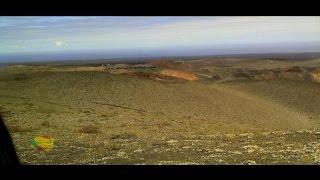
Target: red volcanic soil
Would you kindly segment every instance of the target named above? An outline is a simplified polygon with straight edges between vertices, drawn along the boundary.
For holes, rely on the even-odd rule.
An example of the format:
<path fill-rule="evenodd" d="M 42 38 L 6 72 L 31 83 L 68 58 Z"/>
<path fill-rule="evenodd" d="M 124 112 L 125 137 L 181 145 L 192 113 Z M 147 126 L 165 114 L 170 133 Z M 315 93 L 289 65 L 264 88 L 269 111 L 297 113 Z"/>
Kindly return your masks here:
<path fill-rule="evenodd" d="M 185 62 L 184 61 L 180 61 L 164 60 L 155 60 L 157 61 L 153 61 L 149 63 L 152 66 L 163 68 L 174 69 L 189 69 L 193 68 L 193 65 Z"/>
<path fill-rule="evenodd" d="M 166 69 L 168 70 L 163 70 L 159 73 L 162 75 L 173 77 L 178 79 L 182 79 L 190 81 L 193 81 L 198 79 L 198 77 L 194 74 L 190 72 L 177 70 L 172 70 Z"/>
<path fill-rule="evenodd" d="M 129 76 L 142 78 L 154 80 L 166 80 L 171 79 L 170 77 L 160 74 L 153 73 L 139 72 L 131 72 L 133 71 L 125 73 L 125 74 Z"/>

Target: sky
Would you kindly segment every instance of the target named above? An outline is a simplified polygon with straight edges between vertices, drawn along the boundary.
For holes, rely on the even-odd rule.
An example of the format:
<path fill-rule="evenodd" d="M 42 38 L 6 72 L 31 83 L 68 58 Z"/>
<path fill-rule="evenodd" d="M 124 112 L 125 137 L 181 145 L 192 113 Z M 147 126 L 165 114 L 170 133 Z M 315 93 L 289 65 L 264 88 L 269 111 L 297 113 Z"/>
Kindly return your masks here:
<path fill-rule="evenodd" d="M 35 17 L 27 16 L 11 17 L 1 16 L 0 21 L 0 62 L 11 61 L 47 60 L 80 58 L 114 58 L 125 57 L 199 55 L 206 55 L 244 53 L 292 52 L 309 52 L 320 51 L 320 17 L 270 16 L 266 17 L 256 16 L 198 17 L 187 16 L 175 17 L 155 16 L 151 17 L 145 16 L 134 17 L 116 16 L 55 16 L 48 17 L 40 16 Z"/>

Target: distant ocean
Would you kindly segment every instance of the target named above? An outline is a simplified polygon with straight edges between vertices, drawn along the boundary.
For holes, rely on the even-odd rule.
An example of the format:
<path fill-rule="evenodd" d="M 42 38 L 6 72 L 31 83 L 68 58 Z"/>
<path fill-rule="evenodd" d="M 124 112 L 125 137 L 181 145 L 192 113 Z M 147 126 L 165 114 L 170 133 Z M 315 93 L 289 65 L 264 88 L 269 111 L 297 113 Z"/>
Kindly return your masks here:
<path fill-rule="evenodd" d="M 308 42 L 304 43 L 291 43 L 269 44 L 250 44 L 227 46 L 208 46 L 186 47 L 181 47 L 151 48 L 140 48 L 124 50 L 90 50 L 59 52 L 33 53 L 7 54 L 0 54 L 0 63 L 11 62 L 9 63 L 22 62 L 52 61 L 75 60 L 87 60 L 108 59 L 119 58 L 120 60 L 123 58 L 165 57 L 180 56 L 204 56 L 221 55 L 244 54 L 252 54 L 261 53 L 265 54 L 272 53 L 297 53 L 316 52 L 320 52 L 320 42 Z"/>

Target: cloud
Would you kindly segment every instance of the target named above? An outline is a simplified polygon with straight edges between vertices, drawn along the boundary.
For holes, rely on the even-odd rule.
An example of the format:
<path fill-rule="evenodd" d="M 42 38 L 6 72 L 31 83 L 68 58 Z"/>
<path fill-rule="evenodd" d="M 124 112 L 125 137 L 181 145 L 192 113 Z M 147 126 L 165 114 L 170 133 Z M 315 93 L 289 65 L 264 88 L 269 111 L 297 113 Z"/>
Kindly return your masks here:
<path fill-rule="evenodd" d="M 55 46 L 60 47 L 66 44 L 65 43 L 64 41 L 63 41 L 55 41 Z"/>
<path fill-rule="evenodd" d="M 272 16 L 264 17 L 229 16 L 227 17 L 0 17 L 0 46 L 6 47 L 4 51 L 19 50 L 16 48 L 7 46 L 11 44 L 18 45 L 23 45 L 27 46 L 20 51 L 50 51 L 61 50 L 104 49 L 110 50 L 117 49 L 137 49 L 170 47 L 183 46 L 214 46 L 253 43 L 260 43 L 307 42 L 320 41 L 320 17 L 276 17 Z"/>

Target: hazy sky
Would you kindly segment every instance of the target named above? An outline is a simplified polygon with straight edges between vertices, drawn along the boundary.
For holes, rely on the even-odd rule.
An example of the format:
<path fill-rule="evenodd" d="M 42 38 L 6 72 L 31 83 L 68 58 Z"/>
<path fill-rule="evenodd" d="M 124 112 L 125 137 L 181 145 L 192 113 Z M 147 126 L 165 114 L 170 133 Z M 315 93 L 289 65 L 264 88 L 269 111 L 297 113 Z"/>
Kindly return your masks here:
<path fill-rule="evenodd" d="M 136 53 L 141 51 L 146 52 L 153 52 L 159 49 L 166 49 L 172 52 L 176 49 L 190 49 L 213 48 L 211 49 L 235 48 L 247 45 L 251 47 L 258 45 L 268 44 L 269 48 L 273 46 L 300 45 L 304 51 L 320 50 L 318 44 L 314 45 L 312 44 L 320 42 L 320 17 L 212 17 L 106 17 L 94 17 L 90 16 L 84 17 L 79 16 L 75 17 L 58 17 L 0 17 L 0 60 L 9 55 L 13 56 L 17 54 L 32 53 L 54 53 L 102 51 L 113 53 L 114 52 L 127 52 Z M 290 51 L 290 47 L 286 49 Z"/>

